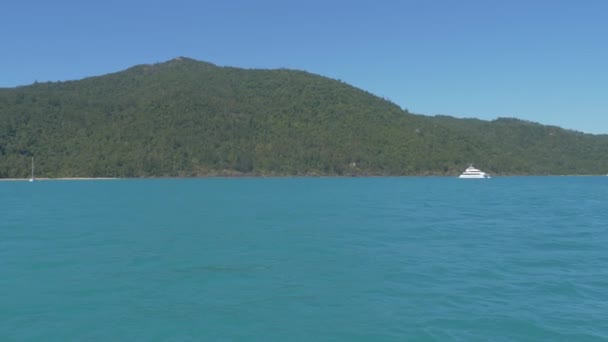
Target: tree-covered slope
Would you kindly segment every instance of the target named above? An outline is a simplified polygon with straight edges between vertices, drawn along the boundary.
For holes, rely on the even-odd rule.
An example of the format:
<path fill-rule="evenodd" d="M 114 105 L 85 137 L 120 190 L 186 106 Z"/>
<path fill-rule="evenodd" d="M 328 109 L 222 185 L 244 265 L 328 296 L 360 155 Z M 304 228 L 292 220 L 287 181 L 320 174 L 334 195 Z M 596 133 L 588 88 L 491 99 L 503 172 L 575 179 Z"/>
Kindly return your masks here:
<path fill-rule="evenodd" d="M 608 171 L 608 136 L 595 136 L 512 119 L 501 119 L 494 122 L 414 115 L 389 102 L 341 82 L 305 72 L 289 70 L 249 70 L 217 66 L 184 58 L 178 58 L 165 63 L 138 66 L 117 73 L 75 81 L 54 83 L 39 83 L 29 86 L 0 90 L 0 177 L 27 177 L 29 170 L 29 156 L 35 156 L 39 177 L 100 176 L 140 177 L 145 176 L 195 176 L 225 174 L 280 175 L 395 175 L 457 174 L 471 162 L 488 172 L 503 174 L 602 174 Z"/>

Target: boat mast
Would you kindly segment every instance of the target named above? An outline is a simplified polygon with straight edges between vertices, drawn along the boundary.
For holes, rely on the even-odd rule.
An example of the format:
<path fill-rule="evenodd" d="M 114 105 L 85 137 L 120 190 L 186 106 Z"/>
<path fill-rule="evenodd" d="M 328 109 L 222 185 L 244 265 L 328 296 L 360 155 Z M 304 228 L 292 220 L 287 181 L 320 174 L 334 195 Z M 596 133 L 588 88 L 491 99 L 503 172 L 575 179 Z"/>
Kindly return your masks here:
<path fill-rule="evenodd" d="M 31 174 L 31 179 L 34 179 L 34 158 L 32 155 L 31 161 L 32 159 Z"/>

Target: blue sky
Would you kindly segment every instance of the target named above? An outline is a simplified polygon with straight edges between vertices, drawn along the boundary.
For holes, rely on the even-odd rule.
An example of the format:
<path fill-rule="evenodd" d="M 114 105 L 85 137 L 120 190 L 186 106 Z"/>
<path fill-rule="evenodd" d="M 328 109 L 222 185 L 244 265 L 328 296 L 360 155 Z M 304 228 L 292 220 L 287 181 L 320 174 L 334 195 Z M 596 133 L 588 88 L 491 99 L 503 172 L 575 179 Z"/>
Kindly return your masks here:
<path fill-rule="evenodd" d="M 39 1 L 22 0 L 3 3 L 0 13 L 0 29 L 2 40 L 0 55 L 0 87 L 11 87 L 39 82 L 77 79 L 118 71 L 137 64 L 161 62 L 181 55 L 221 65 L 248 68 L 289 68 L 303 70 L 341 80 L 392 101 L 411 112 L 430 115 L 441 114 L 490 120 L 502 116 L 514 117 L 591 133 L 608 134 L 608 1 L 598 0 L 565 1 L 559 0 L 460 0 L 346 1 L 316 0 L 296 1 L 282 0 L 235 1 L 153 0 L 106 0 L 102 1 L 72 0 Z"/>

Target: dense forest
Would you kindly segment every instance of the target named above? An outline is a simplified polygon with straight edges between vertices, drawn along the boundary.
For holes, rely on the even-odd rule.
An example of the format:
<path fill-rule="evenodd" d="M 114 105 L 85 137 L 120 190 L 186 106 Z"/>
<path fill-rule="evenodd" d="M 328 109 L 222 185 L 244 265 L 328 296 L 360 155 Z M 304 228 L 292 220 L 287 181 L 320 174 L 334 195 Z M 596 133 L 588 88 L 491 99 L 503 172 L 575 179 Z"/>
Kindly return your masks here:
<path fill-rule="evenodd" d="M 388 101 L 339 81 L 301 71 L 287 70 L 252 70 L 218 66 L 185 58 L 177 58 L 164 63 L 137 66 L 121 72 L 75 81 L 38 83 L 27 86 L 0 90 L 0 178 L 28 177 L 31 156 L 35 156 L 38 177 L 141 177 L 239 175 L 456 175 L 471 163 L 491 174 L 606 174 L 608 170 L 608 135 L 592 135 L 510 118 L 503 118 L 492 121 L 412 114 Z"/>

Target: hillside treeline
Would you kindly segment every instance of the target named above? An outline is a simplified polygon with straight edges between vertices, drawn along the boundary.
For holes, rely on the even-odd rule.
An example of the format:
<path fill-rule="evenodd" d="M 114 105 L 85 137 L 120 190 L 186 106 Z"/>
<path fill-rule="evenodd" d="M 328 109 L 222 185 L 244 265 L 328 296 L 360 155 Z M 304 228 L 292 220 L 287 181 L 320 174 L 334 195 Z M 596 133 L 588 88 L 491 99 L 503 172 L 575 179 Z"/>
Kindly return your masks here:
<path fill-rule="evenodd" d="M 495 174 L 604 174 L 608 171 L 608 136 L 587 134 L 510 118 L 487 121 L 439 116 L 434 117 L 412 114 L 390 102 L 344 83 L 302 71 L 286 70 L 250 70 L 218 66 L 185 58 L 178 58 L 164 63 L 137 66 L 121 72 L 75 81 L 39 83 L 28 86 L 0 90 L 0 178 L 29 177 L 30 156 L 35 156 L 38 177 L 144 177 L 234 175 L 457 175 L 471 163 L 485 171 Z"/>

